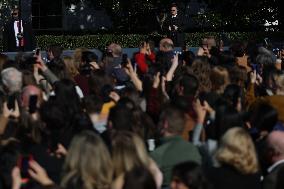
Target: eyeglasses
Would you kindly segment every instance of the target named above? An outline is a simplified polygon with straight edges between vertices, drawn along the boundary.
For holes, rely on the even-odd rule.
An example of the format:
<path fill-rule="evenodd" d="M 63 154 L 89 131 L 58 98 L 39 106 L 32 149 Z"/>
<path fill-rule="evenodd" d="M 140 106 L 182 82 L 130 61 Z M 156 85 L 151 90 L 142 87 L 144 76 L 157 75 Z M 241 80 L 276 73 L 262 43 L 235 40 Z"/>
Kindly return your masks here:
<path fill-rule="evenodd" d="M 15 16 L 19 14 L 17 13 L 12 13 L 12 15 L 16 15 Z"/>

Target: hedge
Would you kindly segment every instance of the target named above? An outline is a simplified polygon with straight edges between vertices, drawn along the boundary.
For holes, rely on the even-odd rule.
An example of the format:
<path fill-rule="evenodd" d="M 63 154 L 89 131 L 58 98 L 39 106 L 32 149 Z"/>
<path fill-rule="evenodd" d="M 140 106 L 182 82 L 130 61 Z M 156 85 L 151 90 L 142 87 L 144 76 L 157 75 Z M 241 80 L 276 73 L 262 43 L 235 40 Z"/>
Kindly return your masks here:
<path fill-rule="evenodd" d="M 127 48 L 138 47 L 140 42 L 145 39 L 149 38 L 155 41 L 159 41 L 163 36 L 156 35 L 126 34 L 122 35 L 114 34 L 102 34 L 100 35 L 84 35 L 80 36 L 64 35 L 57 36 L 51 35 L 42 35 L 36 36 L 37 46 L 42 49 L 46 49 L 49 44 L 59 44 L 66 49 L 74 49 L 80 47 L 93 48 L 97 48 L 103 50 L 106 46 L 112 42 L 120 43 L 122 47 Z M 267 37 L 271 39 L 280 40 L 283 42 L 284 36 L 284 32 L 226 32 L 228 33 L 223 33 L 229 41 L 240 40 L 249 40 L 253 39 L 259 42 L 263 41 L 264 38 Z M 221 35 L 221 33 L 215 32 L 206 32 L 202 33 L 186 33 L 186 45 L 189 47 L 195 47 L 199 46 L 201 39 L 206 36 L 214 36 L 218 39 Z M 2 46 L 0 46 L 0 50 L 2 50 Z"/>

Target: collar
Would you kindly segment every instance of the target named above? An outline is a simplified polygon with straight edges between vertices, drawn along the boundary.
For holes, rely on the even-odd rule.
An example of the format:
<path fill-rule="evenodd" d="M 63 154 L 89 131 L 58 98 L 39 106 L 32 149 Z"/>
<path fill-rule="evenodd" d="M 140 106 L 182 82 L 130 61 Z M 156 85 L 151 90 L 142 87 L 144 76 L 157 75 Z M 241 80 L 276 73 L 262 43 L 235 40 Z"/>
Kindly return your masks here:
<path fill-rule="evenodd" d="M 267 169 L 268 173 L 271 173 L 273 170 L 274 169 L 279 165 L 283 163 L 284 163 L 284 159 L 280 160 L 275 163 Z"/>
<path fill-rule="evenodd" d="M 165 143 L 173 141 L 183 140 L 183 138 L 181 136 L 177 135 L 173 136 L 164 137 L 161 139 L 162 143 Z"/>
<path fill-rule="evenodd" d="M 172 18 L 176 18 L 177 17 L 177 13 L 176 15 L 172 15 Z"/>

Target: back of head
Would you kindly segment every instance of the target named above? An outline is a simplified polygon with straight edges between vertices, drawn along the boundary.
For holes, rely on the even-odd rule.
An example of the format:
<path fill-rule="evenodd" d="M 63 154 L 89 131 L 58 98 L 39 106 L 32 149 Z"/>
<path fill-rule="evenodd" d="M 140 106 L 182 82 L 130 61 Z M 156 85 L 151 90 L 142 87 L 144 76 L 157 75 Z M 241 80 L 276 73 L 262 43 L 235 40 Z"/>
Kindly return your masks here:
<path fill-rule="evenodd" d="M 95 134 L 90 131 L 84 131 L 73 138 L 73 139 L 69 148 L 67 156 L 65 160 L 64 171 L 64 175 L 61 184 L 65 189 L 69 184 L 74 184 L 74 188 L 78 187 L 86 189 L 101 188 L 109 188 L 112 180 L 112 162 L 107 148 L 102 140 L 99 136 Z"/>
<path fill-rule="evenodd" d="M 98 56 L 93 52 L 89 51 L 86 51 L 82 52 L 82 54 L 81 61 L 86 64 L 89 64 L 91 62 L 97 62 L 98 60 Z"/>
<path fill-rule="evenodd" d="M 54 58 L 50 64 L 48 64 L 48 67 L 52 72 L 53 73 L 60 79 L 72 79 L 72 78 L 71 74 L 67 68 L 65 63 L 64 62 L 61 58 Z"/>
<path fill-rule="evenodd" d="M 195 56 L 194 52 L 190 51 L 185 51 L 184 53 L 183 51 L 182 57 L 183 61 L 186 65 L 187 66 L 191 66 L 195 58 Z"/>
<path fill-rule="evenodd" d="M 124 183 L 122 189 L 134 189 L 132 188 L 139 189 L 157 189 L 157 187 L 153 176 L 151 172 L 145 167 L 134 167 L 134 168 L 127 172 L 124 177 Z"/>
<path fill-rule="evenodd" d="M 209 128 L 210 131 L 212 135 L 211 137 L 214 139 L 219 140 L 224 133 L 228 130 L 233 127 L 243 127 L 244 124 L 243 121 L 242 115 L 233 107 L 225 102 L 222 102 L 216 106 L 216 115 L 215 120 L 212 127 Z"/>
<path fill-rule="evenodd" d="M 75 49 L 75 50 L 73 54 L 74 63 L 76 68 L 79 69 L 80 64 L 82 56 L 82 52 L 87 51 L 89 50 L 86 48 L 79 48 Z"/>
<path fill-rule="evenodd" d="M 76 66 L 75 62 L 74 58 L 70 57 L 72 56 L 64 56 L 63 59 L 63 61 L 65 65 L 67 70 L 70 74 L 71 77 L 73 78 L 79 74 L 79 72 L 77 68 L 77 64 Z"/>
<path fill-rule="evenodd" d="M 110 111 L 109 113 L 108 120 L 109 127 L 113 130 L 120 131 L 132 131 L 132 130 L 133 116 L 131 110 L 123 106 L 114 106 Z"/>
<path fill-rule="evenodd" d="M 278 111 L 269 104 L 264 102 L 260 102 L 250 108 L 249 113 L 249 120 L 252 127 L 256 128 L 258 132 L 264 131 L 269 132 L 271 132 L 277 123 L 278 119 Z"/>
<path fill-rule="evenodd" d="M 83 98 L 82 105 L 85 111 L 90 114 L 95 113 L 99 114 L 101 111 L 103 106 L 103 102 L 102 99 L 95 95 L 88 95 L 90 96 L 86 96 Z"/>
<path fill-rule="evenodd" d="M 244 43 L 239 41 L 237 41 L 233 43 L 230 48 L 231 51 L 235 57 L 243 57 L 245 54 L 246 48 Z"/>
<path fill-rule="evenodd" d="M 233 53 L 232 52 L 227 50 L 228 51 L 224 51 L 220 54 L 219 59 L 220 65 L 227 67 L 231 67 L 230 66 L 235 64 L 236 60 Z"/>
<path fill-rule="evenodd" d="M 64 112 L 64 114 L 70 118 L 81 111 L 80 103 L 80 99 L 76 91 L 75 85 L 73 81 L 67 79 L 63 79 L 59 81 L 58 81 L 54 84 L 55 98 L 57 104 Z"/>
<path fill-rule="evenodd" d="M 209 92 L 211 88 L 211 82 L 209 77 L 211 70 L 211 69 L 208 58 L 204 56 L 199 56 L 197 57 L 196 57 L 192 64 L 191 69 L 192 73 L 198 78 L 199 84 L 199 91 L 202 92 Z"/>
<path fill-rule="evenodd" d="M 9 93 L 19 92 L 21 90 L 22 84 L 22 73 L 15 68 L 14 68 L 10 67 L 12 68 L 7 68 L 2 71 L 1 74 L 2 81 L 4 85 L 8 90 Z"/>
<path fill-rule="evenodd" d="M 54 85 L 54 89 L 56 97 L 57 98 L 63 100 L 64 100 L 65 97 L 65 101 L 73 101 L 77 102 L 79 101 L 79 97 L 76 91 L 75 84 L 74 82 L 68 79 L 63 79 L 59 81 L 57 81 Z"/>
<path fill-rule="evenodd" d="M 250 136 L 247 132 L 247 131 L 241 128 L 237 127 L 228 130 L 224 135 L 221 140 L 221 143 L 219 148 L 216 153 L 216 159 L 222 164 L 229 165 L 233 166 L 236 170 L 243 174 L 253 174 L 257 172 L 258 170 L 258 160 L 257 160 L 255 148 L 252 140 Z"/>
<path fill-rule="evenodd" d="M 135 167 L 149 167 L 149 159 L 148 154 L 146 150 L 145 145 L 143 141 L 139 136 L 135 134 L 130 132 L 123 131 L 121 132 L 116 132 L 113 137 L 112 144 L 112 155 L 114 166 L 115 176 L 120 176 L 120 175 L 129 171 Z"/>
<path fill-rule="evenodd" d="M 173 189 L 177 189 L 176 185 L 181 182 L 182 183 L 188 188 L 191 189 L 209 189 L 210 187 L 209 183 L 206 178 L 201 166 L 194 162 L 185 162 L 183 163 L 177 164 L 173 169 L 172 173 L 172 177 L 171 188 Z"/>
<path fill-rule="evenodd" d="M 229 85 L 225 88 L 225 90 L 223 96 L 226 101 L 231 105 L 236 108 L 237 108 L 239 102 L 240 104 L 243 97 L 243 93 L 241 87 L 235 84 L 231 84 Z"/>
<path fill-rule="evenodd" d="M 60 58 L 63 52 L 63 48 L 58 44 L 52 44 L 54 45 L 50 45 L 47 50 L 48 52 L 52 53 L 54 59 L 55 58 Z"/>
<path fill-rule="evenodd" d="M 185 124 L 185 119 L 184 115 L 182 111 L 176 107 L 172 106 L 168 106 L 170 107 L 166 107 L 162 112 L 160 116 L 160 123 L 163 128 L 165 131 L 166 132 L 173 135 L 181 135 L 184 130 Z"/>
<path fill-rule="evenodd" d="M 239 66 L 235 66 L 229 69 L 230 80 L 232 84 L 236 84 L 242 87 L 244 86 L 244 84 L 247 80 L 247 72 L 245 67 Z"/>
<path fill-rule="evenodd" d="M 182 90 L 182 95 L 185 96 L 192 97 L 196 96 L 197 93 L 199 88 L 199 82 L 197 78 L 194 75 L 190 74 L 183 74 L 185 75 L 181 76 L 179 83 L 179 90 Z"/>
<path fill-rule="evenodd" d="M 225 68 L 218 66 L 216 67 L 214 67 L 211 71 L 210 78 L 212 85 L 212 90 L 217 92 L 218 93 L 223 93 L 224 90 L 229 83 L 229 74 L 226 68 Z"/>

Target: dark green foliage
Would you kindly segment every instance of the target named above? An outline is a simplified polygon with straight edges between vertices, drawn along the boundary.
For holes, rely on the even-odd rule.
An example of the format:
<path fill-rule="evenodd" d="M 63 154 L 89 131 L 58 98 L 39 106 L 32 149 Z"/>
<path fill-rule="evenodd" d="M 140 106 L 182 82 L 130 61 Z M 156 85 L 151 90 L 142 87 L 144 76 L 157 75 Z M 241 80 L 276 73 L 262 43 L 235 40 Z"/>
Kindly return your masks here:
<path fill-rule="evenodd" d="M 124 48 L 129 48 L 138 47 L 141 41 L 149 38 L 154 40 L 154 41 L 158 42 L 161 36 L 132 34 L 126 35 L 106 34 L 104 35 L 94 35 L 72 36 L 68 35 L 64 36 L 56 36 L 46 35 L 36 36 L 38 46 L 42 49 L 46 49 L 49 44 L 59 44 L 66 49 L 74 49 L 80 47 L 92 48 L 96 48 L 104 50 L 106 46 L 112 42 L 120 43 Z M 267 37 L 272 40 L 283 40 L 284 36 L 284 32 L 276 32 L 272 33 L 266 32 L 231 32 L 229 33 L 223 33 L 228 37 L 229 42 L 237 40 L 253 40 L 257 42 L 262 42 L 265 37 Z M 201 39 L 206 36 L 215 36 L 218 40 L 221 33 L 213 32 L 207 32 L 203 33 L 186 33 L 186 43 L 188 47 L 195 47 L 199 46 Z M 2 42 L 0 41 L 1 47 L 0 45 L 0 50 L 2 50 Z"/>

